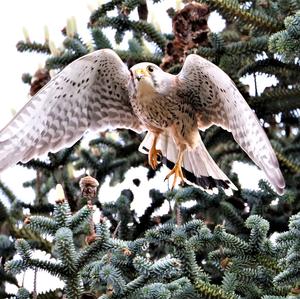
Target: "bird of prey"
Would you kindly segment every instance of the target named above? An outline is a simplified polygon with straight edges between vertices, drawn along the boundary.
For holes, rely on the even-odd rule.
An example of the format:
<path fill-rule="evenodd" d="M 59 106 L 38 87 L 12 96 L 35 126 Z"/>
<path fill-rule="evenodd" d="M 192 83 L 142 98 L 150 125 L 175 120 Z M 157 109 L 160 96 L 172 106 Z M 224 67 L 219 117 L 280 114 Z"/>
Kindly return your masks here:
<path fill-rule="evenodd" d="M 26 162 L 35 157 L 49 151 L 55 152 L 64 147 L 72 146 L 88 130 L 102 130 L 118 128 L 129 128 L 137 132 L 148 131 L 140 147 L 141 152 L 147 153 L 150 166 L 155 170 L 160 160 L 172 170 L 165 178 L 173 178 L 172 189 L 177 180 L 189 182 L 207 191 L 215 191 L 220 187 L 227 191 L 237 188 L 233 184 L 211 158 L 202 141 L 199 132 L 215 124 L 231 132 L 235 140 L 255 163 L 263 170 L 278 194 L 282 194 L 285 184 L 276 156 L 267 137 L 258 120 L 230 78 L 218 66 L 195 54 L 188 55 L 179 74 L 173 75 L 165 72 L 156 65 L 148 62 L 138 63 L 129 70 L 116 53 L 109 49 L 102 49 L 86 55 L 69 64 L 35 95 L 0 132 L 0 171 L 19 161 Z"/>

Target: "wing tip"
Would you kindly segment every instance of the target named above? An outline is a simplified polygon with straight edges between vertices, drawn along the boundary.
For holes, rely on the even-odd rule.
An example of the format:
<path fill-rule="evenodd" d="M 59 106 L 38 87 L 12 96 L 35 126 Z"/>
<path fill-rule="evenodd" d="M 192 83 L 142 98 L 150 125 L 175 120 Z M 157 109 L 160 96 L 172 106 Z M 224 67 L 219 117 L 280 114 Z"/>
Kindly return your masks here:
<path fill-rule="evenodd" d="M 275 182 L 271 182 L 272 185 L 278 194 L 279 195 L 281 196 L 284 195 L 285 191 L 285 186 L 286 188 L 285 182 L 282 175 L 281 176 L 282 180 L 278 181 L 274 183 Z"/>
<path fill-rule="evenodd" d="M 284 194 L 284 190 L 286 186 L 284 178 L 280 169 L 278 165 L 278 167 L 272 165 L 272 167 L 268 168 L 267 165 L 262 164 L 262 169 L 266 175 L 267 178 L 270 183 L 275 190 L 280 196 Z"/>
<path fill-rule="evenodd" d="M 275 188 L 276 191 L 278 195 L 282 196 L 283 194 L 284 196 L 285 190 L 282 188 L 277 188 L 279 187 Z"/>

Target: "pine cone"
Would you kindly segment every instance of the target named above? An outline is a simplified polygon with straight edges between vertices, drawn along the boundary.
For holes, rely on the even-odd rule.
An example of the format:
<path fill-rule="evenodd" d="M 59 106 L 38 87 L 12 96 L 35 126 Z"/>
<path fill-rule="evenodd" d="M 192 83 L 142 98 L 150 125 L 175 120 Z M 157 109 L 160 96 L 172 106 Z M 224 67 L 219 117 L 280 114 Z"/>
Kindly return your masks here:
<path fill-rule="evenodd" d="M 32 79 L 30 91 L 30 95 L 33 96 L 44 86 L 49 82 L 51 78 L 49 72 L 50 71 L 45 68 L 42 68 L 37 70 Z"/>
<path fill-rule="evenodd" d="M 140 1 L 140 5 L 139 3 L 137 10 L 138 8 L 138 12 L 139 18 L 140 20 L 144 20 L 147 21 L 148 15 L 148 9 L 146 0 Z"/>
<path fill-rule="evenodd" d="M 25 216 L 24 221 L 23 221 L 25 225 L 27 225 L 31 223 L 30 216 Z"/>
<path fill-rule="evenodd" d="M 172 65 L 183 62 L 187 53 L 190 49 L 197 48 L 201 45 L 208 45 L 208 37 L 209 29 L 207 24 L 207 20 L 209 15 L 209 9 L 207 5 L 193 2 L 188 4 L 182 9 L 176 12 L 172 20 L 174 37 L 175 37 L 173 41 L 169 42 L 166 47 L 166 55 L 163 59 L 161 66 L 164 69 L 168 68 Z"/>
<path fill-rule="evenodd" d="M 82 195 L 88 199 L 93 199 L 95 198 L 97 193 L 97 189 L 99 185 L 98 181 L 94 178 L 90 176 L 86 176 L 81 179 L 79 183 Z"/>

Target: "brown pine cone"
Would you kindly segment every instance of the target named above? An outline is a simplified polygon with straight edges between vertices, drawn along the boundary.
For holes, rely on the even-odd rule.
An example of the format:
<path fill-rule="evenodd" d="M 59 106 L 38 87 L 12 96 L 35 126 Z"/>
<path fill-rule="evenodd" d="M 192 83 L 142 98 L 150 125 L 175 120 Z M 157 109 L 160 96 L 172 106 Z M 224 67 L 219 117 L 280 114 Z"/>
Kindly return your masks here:
<path fill-rule="evenodd" d="M 31 82 L 30 95 L 33 96 L 44 86 L 49 82 L 51 78 L 49 72 L 50 71 L 45 68 L 41 68 L 37 70 L 33 77 Z"/>

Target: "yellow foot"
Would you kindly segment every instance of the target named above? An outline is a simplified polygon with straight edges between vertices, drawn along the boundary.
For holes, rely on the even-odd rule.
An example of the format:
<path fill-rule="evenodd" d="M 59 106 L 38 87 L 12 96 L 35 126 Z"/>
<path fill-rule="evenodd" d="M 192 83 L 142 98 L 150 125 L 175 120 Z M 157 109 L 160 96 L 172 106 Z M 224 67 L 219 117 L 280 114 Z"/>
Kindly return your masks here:
<path fill-rule="evenodd" d="M 162 153 L 161 150 L 158 150 L 154 147 L 152 147 L 149 152 L 148 157 L 148 162 L 151 167 L 155 170 L 157 168 L 158 164 L 158 156 L 162 157 Z"/>
<path fill-rule="evenodd" d="M 172 170 L 170 172 L 166 177 L 165 180 L 169 179 L 174 173 L 174 178 L 173 183 L 171 189 L 172 191 L 174 188 L 178 177 L 180 177 L 182 185 L 184 182 L 184 177 L 180 163 L 176 163 Z"/>

